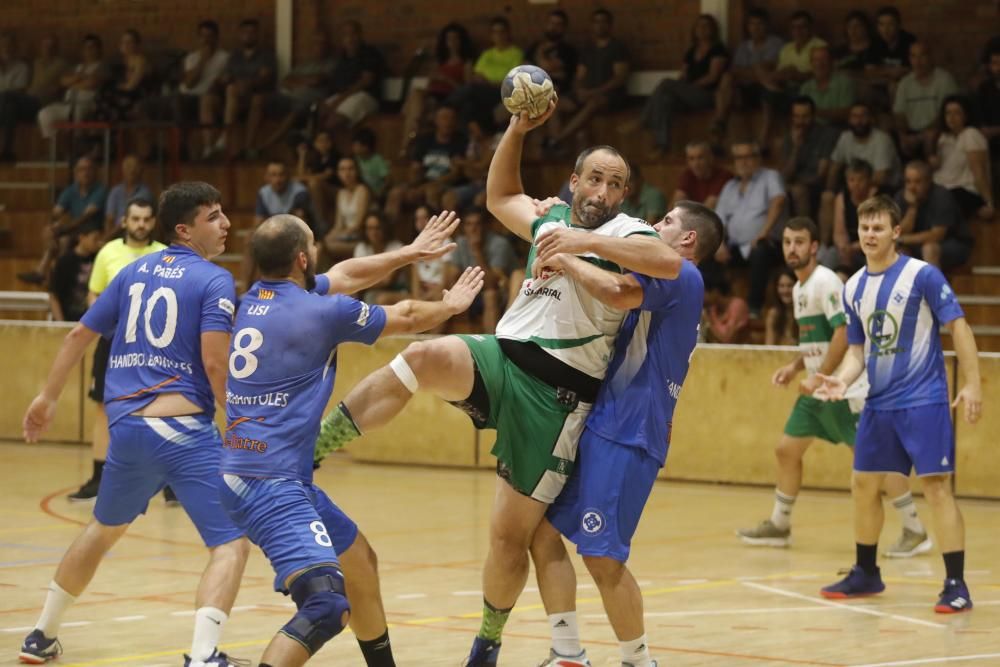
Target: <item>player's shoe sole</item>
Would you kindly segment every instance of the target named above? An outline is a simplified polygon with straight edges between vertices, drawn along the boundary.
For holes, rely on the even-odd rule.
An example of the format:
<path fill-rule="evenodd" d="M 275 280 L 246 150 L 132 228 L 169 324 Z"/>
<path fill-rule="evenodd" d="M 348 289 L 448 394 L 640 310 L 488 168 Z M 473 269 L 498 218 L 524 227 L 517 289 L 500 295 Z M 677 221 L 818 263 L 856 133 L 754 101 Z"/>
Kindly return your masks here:
<path fill-rule="evenodd" d="M 792 541 L 790 537 L 786 538 L 771 537 L 769 538 L 758 538 L 750 537 L 740 534 L 737 530 L 737 534 L 743 543 L 753 546 L 762 546 L 776 548 L 786 548 L 790 547 Z"/>

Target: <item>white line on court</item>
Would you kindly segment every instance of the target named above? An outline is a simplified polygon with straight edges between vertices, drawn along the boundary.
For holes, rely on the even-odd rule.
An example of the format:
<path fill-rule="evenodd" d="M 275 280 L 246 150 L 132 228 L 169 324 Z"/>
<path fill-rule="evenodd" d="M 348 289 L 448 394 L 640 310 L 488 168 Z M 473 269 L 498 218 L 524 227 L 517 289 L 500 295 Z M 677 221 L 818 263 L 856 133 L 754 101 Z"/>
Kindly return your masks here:
<path fill-rule="evenodd" d="M 4 628 L 1 632 L 9 633 L 13 633 L 30 631 L 35 628 L 32 626 L 24 626 L 20 627 Z"/>
<path fill-rule="evenodd" d="M 743 608 L 729 608 L 702 610 L 663 612 L 646 612 L 644 617 L 651 618 L 691 617 L 706 616 L 741 615 L 781 613 L 816 612 L 828 613 L 842 610 L 853 611 L 859 608 L 870 608 L 875 605 L 866 604 L 862 602 L 854 605 L 834 605 L 835 609 L 825 606 Z M 897 608 L 927 608 L 927 602 L 901 602 L 899 603 L 881 604 L 877 605 L 878 609 Z M 976 607 L 991 606 L 1000 606 L 1000 600 L 975 601 Z M 601 613 L 581 614 L 581 618 L 593 619 L 606 618 L 605 614 Z"/>
<path fill-rule="evenodd" d="M 861 665 L 856 665 L 852 667 L 897 667 L 914 665 L 937 664 L 953 662 L 988 659 L 996 658 L 1000 657 L 1000 653 L 993 653 L 989 654 L 981 654 L 961 656 L 957 656 L 908 660 L 876 663 L 868 663 Z"/>
<path fill-rule="evenodd" d="M 194 616 L 196 612 L 193 610 L 183 610 L 181 611 L 176 611 L 170 612 L 170 616 Z"/>
<path fill-rule="evenodd" d="M 412 593 L 410 594 L 400 594 L 396 596 L 396 599 L 401 600 L 422 599 L 427 597 L 427 594 L 421 593 Z"/>
<path fill-rule="evenodd" d="M 474 590 L 470 591 L 466 590 L 464 591 L 453 591 L 451 594 L 454 596 L 481 596 L 483 591 Z"/>
<path fill-rule="evenodd" d="M 944 629 L 948 627 L 946 625 L 879 611 L 873 609 L 833 602 L 820 598 L 816 598 L 786 590 L 751 582 L 740 582 L 745 586 L 764 591 L 810 602 L 832 608 L 845 609 L 858 613 L 893 619 L 923 626 Z"/>
<path fill-rule="evenodd" d="M 75 622 L 62 623 L 61 627 L 79 627 L 86 626 L 92 624 L 92 621 L 77 621 Z"/>
<path fill-rule="evenodd" d="M 126 622 L 144 620 L 148 617 L 144 615 L 134 615 L 132 616 L 126 616 L 116 617 L 112 619 L 115 621 L 122 622 Z"/>
<path fill-rule="evenodd" d="M 250 611 L 255 610 L 259 607 L 256 605 L 247 605 L 243 606 L 238 606 L 232 607 L 230 614 L 233 612 L 242 611 Z"/>

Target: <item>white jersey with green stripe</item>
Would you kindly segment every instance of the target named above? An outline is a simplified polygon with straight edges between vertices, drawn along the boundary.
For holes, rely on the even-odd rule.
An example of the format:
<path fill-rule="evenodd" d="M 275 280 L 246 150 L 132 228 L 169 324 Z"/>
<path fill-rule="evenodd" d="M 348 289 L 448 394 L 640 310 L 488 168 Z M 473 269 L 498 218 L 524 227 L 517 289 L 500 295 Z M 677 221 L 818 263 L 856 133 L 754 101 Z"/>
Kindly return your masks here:
<path fill-rule="evenodd" d="M 626 311 L 605 305 L 561 272 L 546 271 L 536 279 L 531 278 L 531 266 L 535 258 L 536 248 L 533 242 L 528 258 L 526 277 L 516 298 L 497 325 L 496 337 L 534 343 L 564 363 L 594 378 L 601 379 L 605 376 L 615 340 Z M 644 221 L 622 214 L 593 230 L 572 225 L 569 206 L 554 206 L 547 215 L 535 221 L 532 226 L 532 238 L 536 239 L 547 232 L 560 227 L 570 227 L 596 234 L 621 238 L 637 234 L 656 236 L 656 232 Z M 621 267 L 589 254 L 582 257 L 606 269 L 621 272 Z"/>
<path fill-rule="evenodd" d="M 847 324 L 842 298 L 844 285 L 836 273 L 822 265 L 818 265 L 805 282 L 797 281 L 793 288 L 793 298 L 794 314 L 799 327 L 799 346 L 803 356 L 807 373 L 812 376 L 819 370 L 828 351 L 835 329 Z M 849 387 L 847 397 L 852 399 L 863 398 L 867 393 L 867 381 L 863 373 L 856 382 Z"/>

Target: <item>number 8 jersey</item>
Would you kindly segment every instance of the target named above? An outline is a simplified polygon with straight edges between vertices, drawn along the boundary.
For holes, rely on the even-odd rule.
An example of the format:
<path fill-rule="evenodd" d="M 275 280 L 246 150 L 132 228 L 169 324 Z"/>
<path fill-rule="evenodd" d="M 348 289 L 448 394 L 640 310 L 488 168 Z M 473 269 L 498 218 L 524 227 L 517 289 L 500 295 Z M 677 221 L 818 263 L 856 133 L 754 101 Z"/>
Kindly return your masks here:
<path fill-rule="evenodd" d="M 106 377 L 104 401 L 110 424 L 150 403 L 159 394 L 180 393 L 212 417 L 215 409 L 213 392 L 202 362 L 201 334 L 210 331 L 231 333 L 234 312 L 235 290 L 231 274 L 184 246 L 175 245 L 137 260 L 120 271 L 81 320 L 82 324 L 112 340 Z"/>

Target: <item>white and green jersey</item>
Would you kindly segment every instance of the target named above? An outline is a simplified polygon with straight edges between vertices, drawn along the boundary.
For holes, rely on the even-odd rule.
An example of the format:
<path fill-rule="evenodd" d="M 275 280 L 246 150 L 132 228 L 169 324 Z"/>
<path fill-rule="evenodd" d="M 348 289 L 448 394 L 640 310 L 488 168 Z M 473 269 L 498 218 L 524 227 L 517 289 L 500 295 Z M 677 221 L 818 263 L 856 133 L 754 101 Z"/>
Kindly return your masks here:
<path fill-rule="evenodd" d="M 819 370 L 828 351 L 835 329 L 841 326 L 846 326 L 847 321 L 842 298 L 844 285 L 838 276 L 830 269 L 822 265 L 818 265 L 804 283 L 797 281 L 793 288 L 793 298 L 794 314 L 799 327 L 799 346 L 803 356 L 807 373 L 812 376 Z M 848 399 L 864 398 L 867 393 L 867 381 L 863 373 L 856 382 L 849 387 L 847 394 Z"/>
<path fill-rule="evenodd" d="M 562 362 L 594 378 L 604 379 L 615 339 L 626 311 L 607 306 L 560 272 L 546 272 L 536 279 L 531 278 L 531 266 L 537 252 L 533 243 L 528 259 L 526 277 L 516 298 L 497 325 L 496 337 L 534 343 Z M 590 230 L 572 225 L 570 207 L 554 206 L 546 216 L 535 221 L 532 226 L 532 239 L 559 227 L 573 227 L 596 234 L 621 238 L 636 234 L 656 236 L 656 232 L 643 221 L 621 214 L 596 229 Z M 582 257 L 606 269 L 622 271 L 617 265 L 592 255 Z"/>

